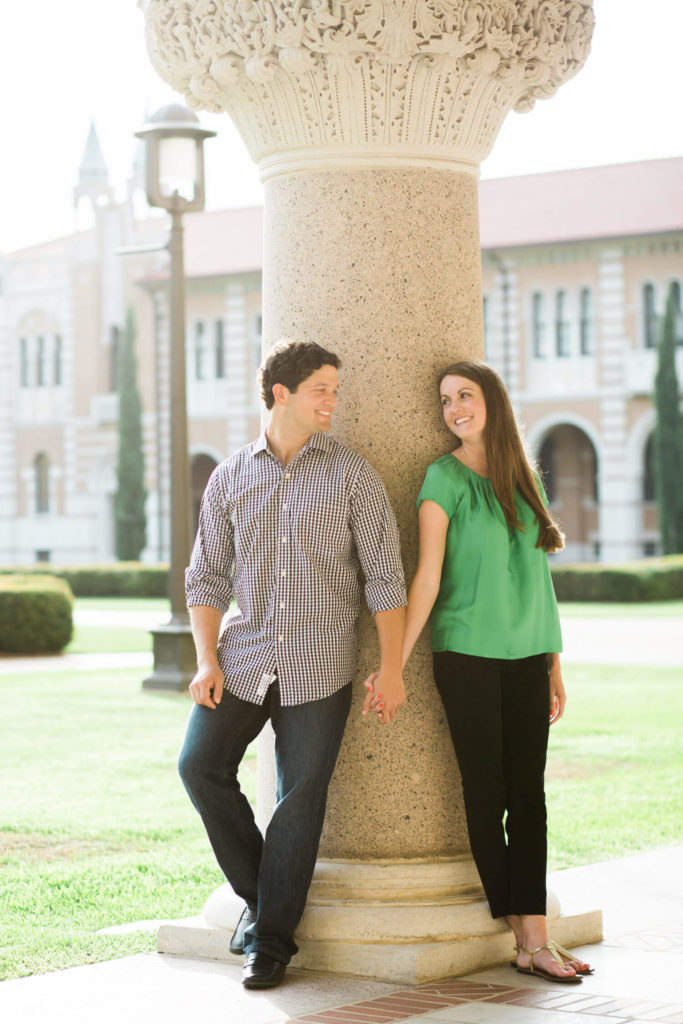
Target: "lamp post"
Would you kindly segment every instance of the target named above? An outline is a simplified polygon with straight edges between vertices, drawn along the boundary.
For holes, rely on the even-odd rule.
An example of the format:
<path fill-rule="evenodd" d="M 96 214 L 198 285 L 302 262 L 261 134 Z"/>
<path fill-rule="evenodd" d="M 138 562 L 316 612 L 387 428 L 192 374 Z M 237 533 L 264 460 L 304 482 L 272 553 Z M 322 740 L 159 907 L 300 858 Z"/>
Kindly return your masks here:
<path fill-rule="evenodd" d="M 170 462 L 171 484 L 170 530 L 171 538 L 169 589 L 171 616 L 169 622 L 152 630 L 154 642 L 154 673 L 143 681 L 143 687 L 150 689 L 179 690 L 186 688 L 195 672 L 195 656 L 184 592 L 184 574 L 191 548 L 189 461 L 188 456 L 185 355 L 185 293 L 182 214 L 202 210 L 204 206 L 204 170 L 203 141 L 217 134 L 201 127 L 195 114 L 180 104 L 171 104 L 157 111 L 136 135 L 145 140 L 146 190 L 148 204 L 170 211 L 172 223 L 169 245 L 171 267 L 170 288 Z"/>

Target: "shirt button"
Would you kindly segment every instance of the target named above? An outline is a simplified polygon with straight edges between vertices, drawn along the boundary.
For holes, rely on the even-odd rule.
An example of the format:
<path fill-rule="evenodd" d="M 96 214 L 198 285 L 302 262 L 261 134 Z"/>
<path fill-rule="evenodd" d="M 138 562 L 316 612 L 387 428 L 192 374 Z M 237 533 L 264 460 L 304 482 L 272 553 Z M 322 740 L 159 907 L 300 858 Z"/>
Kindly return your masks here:
<path fill-rule="evenodd" d="M 282 509 L 284 511 L 286 511 L 288 507 L 287 504 L 283 504 Z"/>
<path fill-rule="evenodd" d="M 286 570 L 282 570 L 281 575 L 284 577 L 286 574 Z"/>
<path fill-rule="evenodd" d="M 287 538 L 285 537 L 282 538 L 282 543 L 285 544 L 287 543 Z"/>
<path fill-rule="evenodd" d="M 285 479 L 289 479 L 291 476 L 291 472 L 286 472 L 284 476 Z"/>
<path fill-rule="evenodd" d="M 279 636 L 278 639 L 279 642 L 283 642 L 284 641 L 284 637 L 283 636 Z"/>
<path fill-rule="evenodd" d="M 283 609 L 285 608 L 285 603 L 286 602 L 282 601 L 280 603 L 280 608 Z"/>

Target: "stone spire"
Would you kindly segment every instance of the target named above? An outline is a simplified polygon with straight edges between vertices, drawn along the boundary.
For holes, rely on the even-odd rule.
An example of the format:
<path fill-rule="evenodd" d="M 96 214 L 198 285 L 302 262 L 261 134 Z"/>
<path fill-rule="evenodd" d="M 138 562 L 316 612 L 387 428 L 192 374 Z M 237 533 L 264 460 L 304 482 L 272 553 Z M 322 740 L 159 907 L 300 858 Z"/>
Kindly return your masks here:
<path fill-rule="evenodd" d="M 92 202 L 93 206 L 102 204 L 104 200 L 111 202 L 113 198 L 113 192 L 109 183 L 109 174 L 96 130 L 94 122 L 91 122 L 87 140 L 79 167 L 78 182 L 74 190 L 74 204 L 78 205 L 81 198 L 86 197 Z"/>

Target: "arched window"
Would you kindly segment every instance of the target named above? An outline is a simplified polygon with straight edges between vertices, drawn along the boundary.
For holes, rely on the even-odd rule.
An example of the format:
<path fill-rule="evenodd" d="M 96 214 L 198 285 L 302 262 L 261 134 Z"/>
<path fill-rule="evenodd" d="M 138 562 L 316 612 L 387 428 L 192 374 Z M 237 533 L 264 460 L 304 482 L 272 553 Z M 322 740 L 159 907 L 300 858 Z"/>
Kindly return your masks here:
<path fill-rule="evenodd" d="M 215 323 L 214 347 L 215 351 L 215 375 L 218 380 L 225 377 L 224 329 L 224 323 L 222 319 L 217 319 Z"/>
<path fill-rule="evenodd" d="M 36 360 L 36 385 L 40 387 L 45 386 L 46 382 L 46 351 L 45 340 L 43 336 L 37 337 Z"/>
<path fill-rule="evenodd" d="M 570 355 L 570 325 L 567 319 L 567 295 L 566 291 L 561 289 L 556 292 L 555 299 L 555 341 L 556 355 L 560 357 L 566 357 Z"/>
<path fill-rule="evenodd" d="M 649 283 L 643 286 L 642 294 L 643 316 L 643 335 L 645 348 L 655 348 L 657 340 L 658 320 L 655 305 L 655 289 L 653 284 Z"/>
<path fill-rule="evenodd" d="M 200 380 L 205 379 L 206 368 L 205 363 L 205 326 L 203 321 L 197 321 L 195 325 L 195 343 L 194 347 L 195 365 L 195 379 Z"/>
<path fill-rule="evenodd" d="M 28 342 L 27 338 L 20 338 L 20 387 L 30 387 L 30 368 Z"/>
<path fill-rule="evenodd" d="M 539 451 L 538 461 L 539 469 L 542 480 L 549 502 L 554 501 L 555 491 L 555 483 L 554 462 L 555 448 L 552 435 L 548 435 L 544 440 Z"/>
<path fill-rule="evenodd" d="M 649 436 L 645 446 L 644 453 L 642 496 L 643 500 L 647 502 L 654 502 L 656 499 L 655 472 L 654 433 Z"/>
<path fill-rule="evenodd" d="M 63 382 L 63 370 L 62 361 L 63 357 L 62 344 L 62 337 L 58 333 L 54 338 L 54 351 L 53 355 L 54 379 L 54 384 L 59 387 Z"/>
<path fill-rule="evenodd" d="M 49 512 L 49 461 L 47 456 L 43 451 L 34 458 L 34 481 L 35 503 L 35 513 L 42 514 Z"/>
<path fill-rule="evenodd" d="M 532 348 L 534 358 L 544 358 L 545 354 L 545 333 L 546 327 L 545 322 L 544 295 L 539 292 L 535 292 L 532 297 Z"/>
<path fill-rule="evenodd" d="M 580 349 L 581 355 L 590 355 L 594 354 L 594 321 L 593 294 L 591 288 L 583 288 L 580 293 Z"/>

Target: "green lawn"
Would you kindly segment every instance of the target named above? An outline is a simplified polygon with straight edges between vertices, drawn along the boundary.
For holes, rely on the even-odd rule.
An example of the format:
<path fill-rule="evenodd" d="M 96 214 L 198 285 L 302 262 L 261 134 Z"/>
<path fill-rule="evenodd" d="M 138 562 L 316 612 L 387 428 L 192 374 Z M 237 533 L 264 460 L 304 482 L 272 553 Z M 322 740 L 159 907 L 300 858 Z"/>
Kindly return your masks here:
<path fill-rule="evenodd" d="M 66 654 L 125 652 L 139 652 L 152 650 L 152 636 L 148 629 L 133 626 L 127 627 L 87 626 L 75 625 L 73 638 L 65 650 Z"/>
<path fill-rule="evenodd" d="M 3 908 L 0 941 L 0 978 L 17 976 L 154 949 L 154 934 L 139 932 L 119 937 L 97 935 L 98 928 L 139 920 L 196 914 L 209 894 L 222 882 L 200 822 L 177 776 L 175 763 L 190 706 L 189 698 L 143 693 L 140 670 L 58 674 L 0 678 L 0 714 L 3 724 L 3 742 L 0 746 L 0 904 Z M 252 751 L 241 780 L 251 799 L 255 793 L 255 757 Z"/>
<path fill-rule="evenodd" d="M 0 906 L 4 906 L 0 956 L 0 977 L 12 977 L 154 949 L 154 934 L 144 931 L 117 937 L 97 935 L 97 929 L 132 921 L 193 915 L 222 880 L 199 821 L 177 777 L 175 763 L 190 705 L 188 698 L 142 692 L 140 670 L 42 674 L 0 678 L 0 718 L 3 723 L 3 742 L 0 746 Z M 575 865 L 680 842 L 678 796 L 683 757 L 678 741 L 683 723 L 683 701 L 679 670 L 566 666 L 565 679 L 569 695 L 567 716 L 552 729 L 548 777 L 551 869 Z M 254 751 L 244 766 L 243 785 L 252 800 L 255 790 Z"/>

